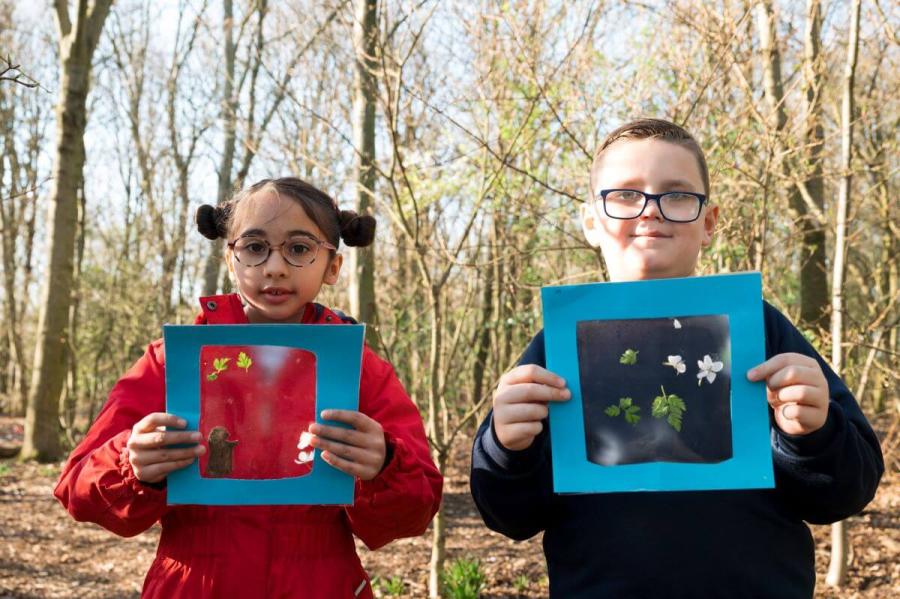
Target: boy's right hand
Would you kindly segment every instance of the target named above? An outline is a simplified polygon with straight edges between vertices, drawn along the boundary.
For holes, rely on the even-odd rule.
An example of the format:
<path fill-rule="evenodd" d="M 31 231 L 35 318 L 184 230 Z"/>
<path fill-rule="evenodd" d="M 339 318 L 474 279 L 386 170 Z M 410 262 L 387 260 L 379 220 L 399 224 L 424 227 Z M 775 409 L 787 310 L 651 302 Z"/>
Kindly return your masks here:
<path fill-rule="evenodd" d="M 531 446 L 535 438 L 543 429 L 542 420 L 548 416 L 548 401 L 567 401 L 571 396 L 564 379 L 540 366 L 532 365 L 522 365 L 513 369 L 502 376 L 493 398 L 493 425 L 497 438 L 504 447 L 514 451 L 523 450 Z"/>
<path fill-rule="evenodd" d="M 156 483 L 162 481 L 170 472 L 187 466 L 207 450 L 202 444 L 186 448 L 176 448 L 171 445 L 198 443 L 202 438 L 199 431 L 174 431 L 163 428 L 185 428 L 186 421 L 172 414 L 166 413 L 151 413 L 135 424 L 126 445 L 129 453 L 129 461 L 137 479 L 146 483 Z"/>

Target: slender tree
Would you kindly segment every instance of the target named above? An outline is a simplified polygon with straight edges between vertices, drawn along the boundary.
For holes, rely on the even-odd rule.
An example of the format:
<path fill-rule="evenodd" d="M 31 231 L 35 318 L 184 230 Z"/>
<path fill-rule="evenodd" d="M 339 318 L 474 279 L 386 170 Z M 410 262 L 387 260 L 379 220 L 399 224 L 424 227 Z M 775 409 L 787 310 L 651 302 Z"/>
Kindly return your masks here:
<path fill-rule="evenodd" d="M 354 0 L 355 14 L 353 25 L 353 41 L 355 61 L 353 108 L 353 139 L 356 155 L 354 166 L 356 185 L 356 211 L 360 214 L 370 213 L 373 208 L 373 198 L 377 173 L 374 166 L 375 158 L 375 117 L 377 82 L 375 70 L 378 64 L 376 54 L 378 37 L 377 0 Z M 350 287 L 349 291 L 351 311 L 356 318 L 368 324 L 366 335 L 369 344 L 373 346 L 377 342 L 374 273 L 374 247 L 356 248 L 350 251 Z"/>
<path fill-rule="evenodd" d="M 84 136 L 87 120 L 86 100 L 89 93 L 92 58 L 113 0 L 78 0 L 75 7 L 75 20 L 71 19 L 67 0 L 55 0 L 54 5 L 58 29 L 60 65 L 59 93 L 56 111 L 56 145 L 47 221 L 48 234 L 47 279 L 43 292 L 39 316 L 33 375 L 26 414 L 25 438 L 21 455 L 22 459 L 57 460 L 60 454 L 59 424 L 58 420 L 60 395 L 66 374 L 65 360 L 68 341 L 76 230 L 78 217 L 79 194 L 83 192 L 83 172 L 85 160 Z"/>
<path fill-rule="evenodd" d="M 851 9 L 846 62 L 843 77 L 841 113 L 841 144 L 839 193 L 835 219 L 835 234 L 831 297 L 831 336 L 832 350 L 831 365 L 834 371 L 840 375 L 843 369 L 844 289 L 847 247 L 847 217 L 849 208 L 852 173 L 851 169 L 853 142 L 854 96 L 854 80 L 857 62 L 859 39 L 860 0 L 854 0 Z M 831 557 L 826 582 L 832 586 L 841 586 L 846 578 L 849 544 L 845 520 L 832 525 L 832 542 Z"/>

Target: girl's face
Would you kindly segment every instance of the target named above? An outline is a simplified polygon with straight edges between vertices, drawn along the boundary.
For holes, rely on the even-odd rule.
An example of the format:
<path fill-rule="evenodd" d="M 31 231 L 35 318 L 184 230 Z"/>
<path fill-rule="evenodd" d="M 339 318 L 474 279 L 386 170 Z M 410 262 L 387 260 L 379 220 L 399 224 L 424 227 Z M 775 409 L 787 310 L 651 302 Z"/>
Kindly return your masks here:
<path fill-rule="evenodd" d="M 581 216 L 583 230 L 590 244 L 601 249 L 611 280 L 622 281 L 693 276 L 701 249 L 710 244 L 718 215 L 718 207 L 705 203 L 696 221 L 680 224 L 664 219 L 655 201 L 649 201 L 640 217 L 626 220 L 609 218 L 604 212 L 602 199 L 582 206 Z M 629 189 L 656 194 L 678 191 L 704 193 L 703 181 L 697 159 L 688 149 L 666 141 L 652 139 L 620 140 L 609 146 L 595 175 L 593 193 L 597 196 L 602 189 Z"/>
<path fill-rule="evenodd" d="M 260 250 L 265 251 L 265 241 L 273 248 L 265 262 L 254 266 L 248 264 L 257 260 L 241 259 L 241 251 L 230 248 L 226 255 L 227 264 L 236 281 L 240 293 L 246 302 L 245 311 L 250 323 L 297 323 L 301 321 L 306 305 L 315 299 L 322 285 L 336 283 L 342 263 L 342 256 L 314 243 L 310 243 L 310 238 L 324 240 L 325 236 L 299 203 L 287 197 L 283 198 L 271 191 L 264 190 L 239 202 L 231 227 L 230 241 L 246 245 L 258 255 Z M 298 268 L 285 260 L 283 252 L 290 253 L 294 262 L 304 261 L 293 257 L 306 246 L 310 252 L 316 252 L 314 262 Z"/>

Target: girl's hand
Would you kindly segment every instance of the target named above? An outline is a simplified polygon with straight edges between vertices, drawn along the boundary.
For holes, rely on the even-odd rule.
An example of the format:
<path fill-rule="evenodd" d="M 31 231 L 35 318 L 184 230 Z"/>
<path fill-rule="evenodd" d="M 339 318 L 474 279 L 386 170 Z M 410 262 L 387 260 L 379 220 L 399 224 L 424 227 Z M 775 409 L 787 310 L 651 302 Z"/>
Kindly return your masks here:
<path fill-rule="evenodd" d="M 201 434 L 196 431 L 172 431 L 164 428 L 185 428 L 186 421 L 172 414 L 166 413 L 151 413 L 135 424 L 127 442 L 128 458 L 137 479 L 146 483 L 156 483 L 162 481 L 172 471 L 186 467 L 207 450 L 202 445 L 186 448 L 173 448 L 168 446 L 179 444 L 196 443 L 201 440 Z"/>
<path fill-rule="evenodd" d="M 522 450 L 530 447 L 536 437 L 543 429 L 543 421 L 548 415 L 548 401 L 566 401 L 572 396 L 562 378 L 544 368 L 534 365 L 522 365 L 513 369 L 502 376 L 493 398 L 493 425 L 498 439 L 503 446 L 510 450 Z"/>
<path fill-rule="evenodd" d="M 786 353 L 777 355 L 748 371 L 747 376 L 750 381 L 766 380 L 768 401 L 774 412 L 776 424 L 783 432 L 793 435 L 806 435 L 816 431 L 824 426 L 828 415 L 829 398 L 827 381 L 818 362 L 809 356 L 796 353 Z"/>
<path fill-rule="evenodd" d="M 310 443 L 313 447 L 322 450 L 321 456 L 325 462 L 346 473 L 365 481 L 371 480 L 380 473 L 384 465 L 386 454 L 386 446 L 383 429 L 379 423 L 361 412 L 348 410 L 326 410 L 321 413 L 323 419 L 345 423 L 354 428 L 349 429 L 313 423 L 308 430 L 313 436 Z"/>

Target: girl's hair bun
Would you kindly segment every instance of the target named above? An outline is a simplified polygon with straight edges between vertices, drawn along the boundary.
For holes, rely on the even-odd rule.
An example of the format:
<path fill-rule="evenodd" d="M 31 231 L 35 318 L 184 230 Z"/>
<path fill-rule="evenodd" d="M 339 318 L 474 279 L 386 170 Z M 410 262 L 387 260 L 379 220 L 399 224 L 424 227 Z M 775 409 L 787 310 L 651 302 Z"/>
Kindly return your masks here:
<path fill-rule="evenodd" d="M 215 207 L 208 205 L 201 205 L 196 212 L 196 220 L 198 231 L 205 237 L 211 240 L 215 240 L 219 238 L 223 238 L 227 236 L 227 210 L 219 206 Z"/>
<path fill-rule="evenodd" d="M 376 222 L 375 218 L 369 215 L 359 215 L 355 212 L 350 210 L 340 210 L 338 216 L 341 237 L 344 241 L 346 245 L 354 247 L 364 247 L 369 245 L 373 242 L 376 228 Z"/>

